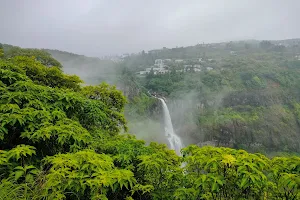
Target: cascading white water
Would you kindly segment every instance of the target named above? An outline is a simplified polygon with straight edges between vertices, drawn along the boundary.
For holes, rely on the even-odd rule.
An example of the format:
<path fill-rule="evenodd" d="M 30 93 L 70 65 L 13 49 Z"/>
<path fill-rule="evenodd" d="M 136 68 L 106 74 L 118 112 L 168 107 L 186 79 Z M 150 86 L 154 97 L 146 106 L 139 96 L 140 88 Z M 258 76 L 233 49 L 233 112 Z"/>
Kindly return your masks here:
<path fill-rule="evenodd" d="M 158 98 L 162 103 L 163 111 L 164 115 L 164 119 L 165 135 L 167 138 L 170 145 L 170 148 L 174 150 L 178 154 L 176 155 L 181 155 L 181 153 L 180 151 L 183 146 L 180 137 L 177 136 L 174 132 L 172 123 L 168 108 L 163 98 Z"/>

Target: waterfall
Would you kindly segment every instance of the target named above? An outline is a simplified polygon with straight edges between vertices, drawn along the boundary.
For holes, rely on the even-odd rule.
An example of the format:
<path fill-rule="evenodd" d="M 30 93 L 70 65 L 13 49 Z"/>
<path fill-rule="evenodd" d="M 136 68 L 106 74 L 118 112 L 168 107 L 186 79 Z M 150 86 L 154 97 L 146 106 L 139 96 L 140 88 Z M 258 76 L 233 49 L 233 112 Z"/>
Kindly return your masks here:
<path fill-rule="evenodd" d="M 171 149 L 176 150 L 174 151 L 178 154 L 176 155 L 181 155 L 181 153 L 180 151 L 183 146 L 180 137 L 177 136 L 174 132 L 172 123 L 168 108 L 163 98 L 158 98 L 162 103 L 164 117 L 164 121 L 165 135 L 168 140 Z"/>

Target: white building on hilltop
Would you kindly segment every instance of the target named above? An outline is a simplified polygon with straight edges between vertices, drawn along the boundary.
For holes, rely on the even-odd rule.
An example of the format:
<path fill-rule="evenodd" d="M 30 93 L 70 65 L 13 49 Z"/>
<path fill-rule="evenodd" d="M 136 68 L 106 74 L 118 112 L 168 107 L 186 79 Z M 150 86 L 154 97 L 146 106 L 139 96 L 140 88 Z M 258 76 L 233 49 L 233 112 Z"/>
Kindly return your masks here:
<path fill-rule="evenodd" d="M 154 66 L 149 67 L 145 69 L 145 71 L 136 72 L 138 73 L 136 74 L 145 75 L 150 74 L 151 70 L 153 70 L 153 74 L 155 75 L 168 73 L 169 71 L 169 70 L 165 68 L 169 67 L 163 64 L 163 60 L 161 59 L 156 59 L 155 62 Z"/>
<path fill-rule="evenodd" d="M 153 66 L 149 67 L 142 71 L 135 73 L 141 75 L 146 75 L 152 73 L 155 75 L 170 73 L 170 71 L 169 66 L 168 66 L 163 63 L 168 62 L 172 62 L 172 59 L 156 59 Z M 183 72 L 181 73 L 190 72 L 200 72 L 205 68 L 199 64 L 194 65 L 188 64 L 184 64 L 184 60 L 180 59 L 174 60 L 174 62 L 179 64 L 177 65 L 182 68 L 181 69 L 177 69 L 176 72 Z M 207 68 L 208 71 L 214 69 L 212 68 Z"/>
<path fill-rule="evenodd" d="M 160 67 L 160 68 L 164 67 L 163 60 L 161 59 L 156 59 L 155 62 L 154 66 Z"/>
<path fill-rule="evenodd" d="M 193 67 L 195 72 L 201 72 L 202 71 L 201 66 L 202 65 L 194 65 Z"/>

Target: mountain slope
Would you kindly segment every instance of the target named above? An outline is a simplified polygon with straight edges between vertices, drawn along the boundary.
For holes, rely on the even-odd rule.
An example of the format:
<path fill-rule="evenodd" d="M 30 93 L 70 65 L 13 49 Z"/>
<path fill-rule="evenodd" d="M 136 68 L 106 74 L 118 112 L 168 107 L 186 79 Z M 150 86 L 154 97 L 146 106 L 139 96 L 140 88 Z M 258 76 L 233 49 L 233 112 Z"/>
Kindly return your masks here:
<path fill-rule="evenodd" d="M 246 41 L 211 44 L 199 44 L 194 46 L 169 49 L 165 48 L 144 53 L 126 58 L 123 65 L 136 72 L 144 70 L 154 64 L 155 59 L 165 59 L 165 67 L 171 72 L 157 75 L 153 74 L 137 77 L 141 86 L 157 94 L 167 98 L 173 123 L 175 128 L 186 144 L 196 143 L 200 145 L 211 144 L 218 146 L 227 146 L 246 149 L 251 151 L 272 153 L 280 151 L 299 152 L 300 146 L 300 50 L 300 44 L 299 39 L 294 40 L 250 42 Z M 191 69 L 195 66 L 202 68 L 200 72 L 192 71 L 182 72 L 188 65 Z M 179 59 L 183 60 L 178 63 Z"/>
<path fill-rule="evenodd" d="M 110 60 L 102 60 L 98 58 L 92 57 L 87 57 L 83 55 L 80 55 L 58 50 L 42 49 L 49 53 L 57 60 L 63 65 L 63 69 L 65 73 L 70 74 L 75 74 L 79 76 L 88 84 L 96 84 L 104 81 L 113 84 L 116 80 L 116 63 Z"/>

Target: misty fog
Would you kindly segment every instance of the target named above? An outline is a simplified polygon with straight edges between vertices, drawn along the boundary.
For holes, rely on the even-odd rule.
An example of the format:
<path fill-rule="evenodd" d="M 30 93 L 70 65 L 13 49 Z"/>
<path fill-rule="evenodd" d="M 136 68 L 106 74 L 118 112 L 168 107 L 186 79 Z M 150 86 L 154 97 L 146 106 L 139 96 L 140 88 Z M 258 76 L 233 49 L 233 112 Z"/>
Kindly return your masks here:
<path fill-rule="evenodd" d="M 262 0 L 264 1 L 250 0 L 208 1 L 202 0 L 180 1 L 174 0 L 143 2 L 135 0 L 125 1 L 67 0 L 63 1 L 56 0 L 44 2 L 33 0 L 22 2 L 13 0 L 0 2 L 1 43 L 29 48 L 40 48 L 47 52 L 63 65 L 63 71 L 68 74 L 75 74 L 85 81 L 84 85 L 96 85 L 103 82 L 115 85 L 127 98 L 128 102 L 125 108 L 125 115 L 128 122 L 129 132 L 148 142 L 155 141 L 165 143 L 163 114 L 160 103 L 148 95 L 149 91 L 157 93 L 159 97 L 164 97 L 169 108 L 175 132 L 181 137 L 185 145 L 216 140 L 226 140 L 226 144 L 237 140 L 233 135 L 240 128 L 246 133 L 248 128 L 234 127 L 236 122 L 228 120 L 224 113 L 233 111 L 223 111 L 230 108 L 230 101 L 255 102 L 260 105 L 262 101 L 282 102 L 272 97 L 261 97 L 261 92 L 253 93 L 240 86 L 254 83 L 238 78 L 238 72 L 242 78 L 253 74 L 263 73 L 255 77 L 259 84 L 266 86 L 271 80 L 262 81 L 257 79 L 266 76 L 264 72 L 251 71 L 246 75 L 229 67 L 248 65 L 247 61 L 255 65 L 265 65 L 254 63 L 253 59 L 260 62 L 259 54 L 265 54 L 267 62 L 277 65 L 297 57 L 298 40 L 284 40 L 298 37 L 300 32 L 298 25 L 300 2 L 295 0 L 282 1 Z M 168 70 L 169 75 L 149 76 L 138 75 L 154 67 L 156 60 L 164 60 L 163 74 Z M 183 73 L 187 66 L 196 67 L 199 73 L 191 74 Z M 262 47 L 262 40 L 272 41 L 268 48 Z M 272 95 L 281 92 L 267 90 L 266 94 Z M 219 132 L 229 135 L 227 139 L 218 136 Z M 286 53 L 285 57 L 272 58 Z M 236 92 L 245 95 L 236 97 Z M 268 100 L 260 98 L 272 98 Z"/>
<path fill-rule="evenodd" d="M 69 0 L 0 0 L 0 199 L 11 200 L 51 199 L 68 200 L 91 199 L 120 200 L 188 200 L 213 199 L 226 200 L 241 199 L 296 200 L 300 197 L 300 0 L 295 0 Z"/>
<path fill-rule="evenodd" d="M 0 5 L 0 18 L 1 30 L 0 37 L 2 42 L 23 47 L 57 49 L 84 55 L 98 57 L 126 53 L 133 53 L 166 47 L 170 48 L 193 45 L 200 43 L 223 42 L 234 40 L 257 39 L 261 40 L 265 39 L 269 40 L 295 38 L 299 36 L 299 29 L 298 25 L 300 2 L 296 0 L 277 1 L 269 0 L 230 0 L 226 1 L 218 0 L 198 0 L 182 1 L 178 0 L 146 1 L 130 0 L 126 1 L 114 0 L 110 1 L 102 0 L 55 0 L 49 1 L 29 0 L 25 1 L 13 0 L 1 0 Z"/>

